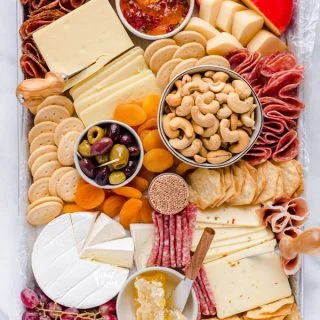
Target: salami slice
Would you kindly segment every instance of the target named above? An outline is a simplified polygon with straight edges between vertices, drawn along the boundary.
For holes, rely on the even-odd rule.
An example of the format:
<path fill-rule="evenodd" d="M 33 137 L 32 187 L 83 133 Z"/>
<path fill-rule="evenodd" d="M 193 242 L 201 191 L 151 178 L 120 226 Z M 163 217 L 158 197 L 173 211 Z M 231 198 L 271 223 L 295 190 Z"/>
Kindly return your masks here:
<path fill-rule="evenodd" d="M 297 157 L 299 150 L 299 141 L 297 132 L 295 130 L 291 130 L 281 138 L 275 151 L 273 154 L 272 159 L 277 162 L 282 162 L 291 160 Z"/>
<path fill-rule="evenodd" d="M 187 266 L 190 261 L 190 255 L 189 236 L 188 221 L 186 215 L 182 215 L 182 227 L 183 233 L 182 252 L 182 267 Z"/>
<path fill-rule="evenodd" d="M 272 157 L 272 150 L 270 147 L 264 146 L 258 146 L 256 145 L 246 154 L 245 159 L 250 165 L 255 166 L 256 166 L 265 162 Z"/>
<path fill-rule="evenodd" d="M 161 215 L 163 216 L 163 220 L 164 238 L 163 243 L 162 260 L 162 264 L 160 264 L 164 267 L 170 267 L 170 241 L 169 222 L 169 216 L 165 215 Z"/>
<path fill-rule="evenodd" d="M 181 214 L 177 214 L 176 216 L 175 214 L 176 222 L 176 234 L 175 238 L 176 254 L 177 266 L 178 268 L 182 268 L 182 244 L 183 238 L 182 223 L 182 219 Z"/>
<path fill-rule="evenodd" d="M 245 49 L 236 49 L 228 54 L 227 57 L 227 58 L 229 61 L 232 69 L 236 69 L 235 68 L 246 60 L 250 54 L 249 50 Z"/>
<path fill-rule="evenodd" d="M 22 69 L 23 72 L 27 78 L 43 78 L 48 70 L 46 66 L 38 61 L 31 55 L 23 54 L 20 59 L 20 65 Z"/>
<path fill-rule="evenodd" d="M 164 221 L 163 216 L 162 214 L 156 213 L 158 215 L 157 220 L 158 218 L 159 235 L 160 241 L 159 249 L 159 253 L 157 257 L 157 266 L 162 266 L 162 259 L 164 247 Z"/>
<path fill-rule="evenodd" d="M 170 265 L 172 268 L 176 268 L 177 267 L 176 250 L 175 242 L 176 234 L 176 219 L 175 215 L 170 215 L 169 218 L 169 229 L 170 247 Z"/>
<path fill-rule="evenodd" d="M 198 278 L 194 281 L 193 286 L 193 288 L 195 288 L 197 296 L 200 306 L 200 310 L 201 314 L 206 316 L 210 315 L 209 309 L 207 304 L 200 287 L 198 282 Z"/>
<path fill-rule="evenodd" d="M 36 5 L 38 6 L 33 6 L 31 3 L 29 6 L 29 12 L 31 16 L 36 15 L 42 12 L 50 10 L 59 9 L 59 0 L 56 0 L 52 1 L 52 0 L 46 4 L 44 4 L 44 1 L 42 6 Z"/>
<path fill-rule="evenodd" d="M 261 69 L 261 75 L 265 77 L 270 77 L 275 73 L 282 71 L 294 69 L 297 65 L 297 61 L 293 54 L 292 53 L 284 52 L 286 53 L 282 53 L 276 54 L 269 60 L 265 63 L 263 65 Z"/>
<path fill-rule="evenodd" d="M 79 7 L 88 1 L 86 0 L 59 0 L 59 4 L 61 8 L 67 11 L 71 11 Z"/>
<path fill-rule="evenodd" d="M 150 256 L 148 260 L 148 266 L 153 266 L 157 264 L 157 258 L 159 254 L 160 242 L 160 235 L 159 230 L 158 215 L 155 213 L 153 213 L 154 232 L 154 241 L 152 250 Z"/>
<path fill-rule="evenodd" d="M 210 302 L 209 305 L 210 313 L 212 309 L 212 311 L 211 315 L 215 315 L 216 311 L 216 304 L 214 296 L 212 291 L 211 286 L 207 277 L 207 275 L 205 269 L 202 267 L 201 266 L 200 273 L 200 278 L 204 285 L 205 289 L 205 291 L 208 297 Z"/>
<path fill-rule="evenodd" d="M 34 57 L 34 59 L 38 61 L 40 63 L 45 64 L 45 62 L 43 58 L 39 52 L 35 44 L 32 39 L 28 39 L 22 43 L 22 53 L 26 55 L 30 55 Z"/>
<path fill-rule="evenodd" d="M 237 72 L 243 76 L 244 76 L 247 78 L 251 77 L 250 76 L 250 74 L 254 69 L 258 63 L 261 57 L 261 54 L 257 52 L 252 52 L 246 60 L 245 60 L 239 65 L 235 68 L 235 72 Z"/>

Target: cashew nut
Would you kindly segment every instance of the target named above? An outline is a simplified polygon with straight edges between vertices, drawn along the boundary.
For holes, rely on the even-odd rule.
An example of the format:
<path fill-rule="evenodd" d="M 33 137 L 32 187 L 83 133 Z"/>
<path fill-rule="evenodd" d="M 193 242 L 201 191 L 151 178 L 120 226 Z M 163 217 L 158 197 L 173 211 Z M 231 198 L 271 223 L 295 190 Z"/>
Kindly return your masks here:
<path fill-rule="evenodd" d="M 247 127 L 243 126 L 245 127 L 242 127 L 243 130 L 247 132 L 249 136 L 251 136 L 253 131 L 251 128 Z"/>
<path fill-rule="evenodd" d="M 232 113 L 232 111 L 228 106 L 227 104 L 223 104 L 222 108 L 219 109 L 216 115 L 217 118 L 221 120 L 224 119 L 226 119 L 230 117 Z"/>
<path fill-rule="evenodd" d="M 199 152 L 202 157 L 207 157 L 208 151 L 205 147 L 202 146 Z"/>
<path fill-rule="evenodd" d="M 192 79 L 190 75 L 187 74 L 183 76 L 182 81 L 182 85 L 184 85 L 189 82 L 191 82 Z"/>
<path fill-rule="evenodd" d="M 181 149 L 181 154 L 186 157 L 193 157 L 197 154 L 198 154 L 202 146 L 202 144 L 201 140 L 197 139 L 195 139 L 190 146 L 182 150 Z"/>
<path fill-rule="evenodd" d="M 233 143 L 238 141 L 239 139 L 239 133 L 236 129 L 236 131 L 232 131 L 228 128 L 230 128 L 230 121 L 227 119 L 223 119 L 220 123 L 220 133 L 223 141 Z"/>
<path fill-rule="evenodd" d="M 206 162 L 207 161 L 206 157 L 203 157 L 199 155 L 195 155 L 194 158 L 194 159 L 196 162 L 201 164 L 202 163 Z"/>
<path fill-rule="evenodd" d="M 206 71 L 204 75 L 206 76 L 204 77 L 211 78 L 214 76 L 215 72 L 213 71 L 207 71 L 207 73 Z"/>
<path fill-rule="evenodd" d="M 201 79 L 203 80 L 202 81 L 206 82 L 207 83 L 213 83 L 214 82 L 212 78 L 209 78 L 205 77 Z"/>
<path fill-rule="evenodd" d="M 186 96 L 182 98 L 182 100 L 181 105 L 176 108 L 176 114 L 181 117 L 184 117 L 190 114 L 192 106 L 194 106 L 194 100 L 192 96 Z"/>
<path fill-rule="evenodd" d="M 218 150 L 216 151 L 212 151 L 208 153 L 207 157 L 207 161 L 212 164 L 219 164 L 224 162 L 228 160 L 232 157 L 232 154 L 230 152 L 223 150 Z"/>
<path fill-rule="evenodd" d="M 211 84 L 210 82 L 209 86 L 209 90 L 210 90 L 215 93 L 217 93 L 221 92 L 224 88 L 226 84 L 223 82 L 215 82 Z"/>
<path fill-rule="evenodd" d="M 166 98 L 166 102 L 167 102 L 169 106 L 174 107 L 179 107 L 177 106 L 181 105 L 182 99 L 181 93 L 182 87 L 182 82 L 181 80 L 177 80 L 175 83 L 175 84 L 177 88 L 176 92 L 172 93 L 169 94 Z"/>
<path fill-rule="evenodd" d="M 233 131 L 237 129 L 238 125 L 238 115 L 234 113 L 233 112 L 230 118 L 230 127 L 231 131 Z"/>
<path fill-rule="evenodd" d="M 237 154 L 242 152 L 248 146 L 250 142 L 250 138 L 248 134 L 243 130 L 237 130 L 237 131 L 239 134 L 239 138 L 238 142 L 234 144 L 229 147 L 229 151 L 233 153 L 233 154 Z"/>
<path fill-rule="evenodd" d="M 176 130 L 181 129 L 188 138 L 190 138 L 193 136 L 194 132 L 192 125 L 187 119 L 180 117 L 175 117 L 170 121 L 169 126 L 170 126 L 172 130 Z"/>
<path fill-rule="evenodd" d="M 168 114 L 163 116 L 162 120 L 163 122 L 163 128 L 165 133 L 167 137 L 172 138 L 177 138 L 179 135 L 179 131 L 177 130 L 173 130 L 170 125 L 170 121 L 174 118 L 175 118 L 175 114 L 174 113 L 170 113 Z"/>
<path fill-rule="evenodd" d="M 192 124 L 194 131 L 196 134 L 201 135 L 204 133 L 204 128 L 200 126 L 197 124 L 192 120 Z"/>
<path fill-rule="evenodd" d="M 250 111 L 246 113 L 245 113 L 240 116 L 240 118 L 242 122 L 246 127 L 253 128 L 255 126 L 255 122 L 254 119 L 252 119 L 251 115 L 255 113 L 254 112 L 250 112 Z"/>
<path fill-rule="evenodd" d="M 221 139 L 219 135 L 217 134 L 216 134 L 207 139 L 203 138 L 202 141 L 204 146 L 207 150 L 214 151 L 219 149 L 221 145 Z"/>
<path fill-rule="evenodd" d="M 217 133 L 217 132 L 219 128 L 219 120 L 216 118 L 214 125 L 210 127 L 205 129 L 203 134 L 202 137 L 204 138 L 208 138 Z"/>
<path fill-rule="evenodd" d="M 231 84 L 227 83 L 222 91 L 222 93 L 224 93 L 228 94 L 232 92 L 235 92 L 235 90 Z"/>
<path fill-rule="evenodd" d="M 234 86 L 235 91 L 239 96 L 241 100 L 244 100 L 251 96 L 251 89 L 248 85 L 248 84 L 241 80 L 234 80 L 232 83 L 233 88 Z"/>
<path fill-rule="evenodd" d="M 191 95 L 194 91 L 198 91 L 202 93 L 203 93 L 209 90 L 208 89 L 209 84 L 205 82 L 202 81 L 201 77 L 202 76 L 197 74 L 192 76 L 192 81 L 185 84 L 183 86 L 181 90 L 181 94 L 182 96 L 186 96 Z"/>
<path fill-rule="evenodd" d="M 226 83 L 228 81 L 229 77 L 229 75 L 227 73 L 223 72 L 219 71 L 221 72 L 216 72 L 213 76 L 213 78 L 212 76 L 214 82 L 222 82 Z"/>
<path fill-rule="evenodd" d="M 195 138 L 195 134 L 192 134 L 194 135 L 190 138 L 186 137 L 186 135 L 183 136 L 182 139 L 178 138 L 173 139 L 169 139 L 169 142 L 171 146 L 175 149 L 180 150 L 184 149 L 191 145 L 192 142 Z"/>
<path fill-rule="evenodd" d="M 216 100 L 221 104 L 227 103 L 227 101 L 228 95 L 225 93 L 217 93 L 216 96 Z"/>
<path fill-rule="evenodd" d="M 206 104 L 205 99 L 204 95 L 200 95 L 197 97 L 195 102 L 196 106 L 198 106 L 201 112 L 201 113 L 205 114 L 210 113 L 215 114 L 218 112 L 220 105 L 218 101 L 211 99 L 213 100 L 209 103 L 207 103 Z"/>
<path fill-rule="evenodd" d="M 241 101 L 238 94 L 233 92 L 232 92 L 228 95 L 227 102 L 229 107 L 232 111 L 236 113 L 241 114 L 248 112 L 252 107 L 253 106 L 249 104 L 244 101 Z"/>
<path fill-rule="evenodd" d="M 213 114 L 209 113 L 205 114 L 205 115 L 201 113 L 199 107 L 197 106 L 193 106 L 191 109 L 191 114 L 193 121 L 202 127 L 206 128 L 211 127 L 214 125 L 217 120 L 215 116 Z"/>

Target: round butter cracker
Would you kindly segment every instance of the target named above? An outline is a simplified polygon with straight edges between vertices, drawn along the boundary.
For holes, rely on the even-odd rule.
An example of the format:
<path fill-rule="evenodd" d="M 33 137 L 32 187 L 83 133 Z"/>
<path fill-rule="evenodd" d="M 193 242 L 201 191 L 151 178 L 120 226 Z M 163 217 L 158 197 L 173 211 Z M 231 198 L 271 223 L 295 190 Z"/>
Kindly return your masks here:
<path fill-rule="evenodd" d="M 197 66 L 209 65 L 213 65 L 223 67 L 229 69 L 231 69 L 229 61 L 225 58 L 221 56 L 217 55 L 211 55 L 203 57 L 197 61 Z"/>
<path fill-rule="evenodd" d="M 179 58 L 184 59 L 197 58 L 197 59 L 201 58 L 205 56 L 205 50 L 204 46 L 196 42 L 191 42 L 183 45 L 174 53 L 173 58 Z"/>
<path fill-rule="evenodd" d="M 169 79 L 170 81 L 179 74 L 184 71 L 195 66 L 197 64 L 198 60 L 199 59 L 193 58 L 189 58 L 191 59 L 182 60 L 173 70 L 170 75 Z"/>
<path fill-rule="evenodd" d="M 184 61 L 181 59 L 172 59 L 163 64 L 159 70 L 156 77 L 157 83 L 161 88 L 162 89 L 164 89 L 167 85 L 169 82 L 170 76 L 175 67 L 181 62 Z"/>
<path fill-rule="evenodd" d="M 58 159 L 62 165 L 69 166 L 74 164 L 74 147 L 77 140 L 80 134 L 81 133 L 74 131 L 72 131 L 67 133 L 63 136 L 62 137 L 58 147 L 57 156 L 58 154 Z"/>
<path fill-rule="evenodd" d="M 56 145 L 60 145 L 59 144 L 63 136 L 69 132 L 74 131 L 79 133 L 84 130 L 85 127 L 80 119 L 75 117 L 71 117 L 65 119 L 58 124 L 54 133 L 54 140 Z"/>
<path fill-rule="evenodd" d="M 172 38 L 176 41 L 177 44 L 181 46 L 187 43 L 194 42 L 196 42 L 200 44 L 205 47 L 207 42 L 206 38 L 200 33 L 195 31 L 182 31 L 178 33 Z"/>
<path fill-rule="evenodd" d="M 28 160 L 28 166 L 30 170 L 33 164 L 36 159 L 44 154 L 52 152 L 56 152 L 57 151 L 57 147 L 53 145 L 45 145 L 41 146 L 32 152 Z"/>
<path fill-rule="evenodd" d="M 150 69 L 155 73 L 157 73 L 163 64 L 172 59 L 175 53 L 180 47 L 176 45 L 169 45 L 158 50 L 153 54 L 150 60 Z"/>
<path fill-rule="evenodd" d="M 47 132 L 49 133 L 43 133 L 41 134 L 35 138 L 34 139 L 30 145 L 30 154 L 31 154 L 37 149 L 42 146 L 49 145 L 54 145 L 54 134 L 51 132 Z"/>
<path fill-rule="evenodd" d="M 29 143 L 31 144 L 34 139 L 38 136 L 43 133 L 50 133 L 50 132 L 54 133 L 57 126 L 56 122 L 46 121 L 40 123 L 35 126 L 29 131 L 28 138 Z"/>
<path fill-rule="evenodd" d="M 51 161 L 57 160 L 58 159 L 57 154 L 57 152 L 48 152 L 50 153 L 46 153 L 38 157 L 34 162 L 31 168 L 31 174 L 34 175 L 35 175 L 35 173 L 40 166 Z"/>
<path fill-rule="evenodd" d="M 27 220 L 30 224 L 35 225 L 43 225 L 48 223 L 54 219 L 61 214 L 63 206 L 60 203 L 56 202 L 47 202 L 38 205 L 29 211 L 27 216 Z"/>
<path fill-rule="evenodd" d="M 76 169 L 73 169 L 63 175 L 57 185 L 56 189 L 59 197 L 65 201 L 68 202 L 72 202 L 74 201 L 78 183 L 80 179 L 80 176 Z"/>
<path fill-rule="evenodd" d="M 63 201 L 58 197 L 52 196 L 45 196 L 47 197 L 43 197 L 31 203 L 28 207 L 28 211 L 29 211 L 38 205 L 43 203 L 50 202 L 57 202 L 62 205 L 63 205 Z"/>
<path fill-rule="evenodd" d="M 34 176 L 33 175 L 34 181 L 35 181 L 41 178 L 46 177 L 50 177 L 54 172 L 56 170 L 61 167 L 61 165 L 59 161 L 55 160 L 43 164 L 36 170 Z"/>
<path fill-rule="evenodd" d="M 45 107 L 39 111 L 36 115 L 34 119 L 34 123 L 37 124 L 46 121 L 51 121 L 56 123 L 60 123 L 63 120 L 69 117 L 70 117 L 70 115 L 66 108 L 61 106 L 54 105 L 50 105 Z"/>
<path fill-rule="evenodd" d="M 144 53 L 144 59 L 149 66 L 151 58 L 154 54 L 154 53 L 160 49 L 170 45 L 176 45 L 176 42 L 172 39 L 161 39 L 151 43 L 146 49 Z"/>
<path fill-rule="evenodd" d="M 57 196 L 57 185 L 60 180 L 64 174 L 74 169 L 71 167 L 62 167 L 56 170 L 55 171 L 49 179 L 48 188 L 50 194 L 54 196 Z"/>
<path fill-rule="evenodd" d="M 41 198 L 46 197 L 50 195 L 49 192 L 48 186 L 49 184 L 49 178 L 41 178 L 33 183 L 30 187 L 28 191 L 28 198 L 31 204 L 32 203 Z"/>
<path fill-rule="evenodd" d="M 73 115 L 74 109 L 73 104 L 71 100 L 64 96 L 60 95 L 54 95 L 46 98 L 37 108 L 37 112 L 38 112 L 42 109 L 47 106 L 54 105 L 65 107 L 71 117 L 72 113 Z"/>

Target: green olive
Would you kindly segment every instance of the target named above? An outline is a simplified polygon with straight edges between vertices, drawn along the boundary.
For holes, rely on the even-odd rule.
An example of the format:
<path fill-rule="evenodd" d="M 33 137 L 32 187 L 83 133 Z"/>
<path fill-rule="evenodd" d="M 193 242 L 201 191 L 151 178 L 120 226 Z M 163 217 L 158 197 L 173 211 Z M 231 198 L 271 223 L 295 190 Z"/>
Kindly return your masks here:
<path fill-rule="evenodd" d="M 105 154 L 101 155 L 95 156 L 95 158 L 98 163 L 99 164 L 103 164 L 107 162 L 108 162 L 109 158 L 108 154 Z"/>
<path fill-rule="evenodd" d="M 78 148 L 78 152 L 82 155 L 80 156 L 86 157 L 90 157 L 91 155 L 91 146 L 87 140 L 83 140 L 79 145 Z"/>
<path fill-rule="evenodd" d="M 120 171 L 115 171 L 111 173 L 109 177 L 109 181 L 111 185 L 115 185 L 120 184 L 126 180 L 126 176 L 125 176 L 124 172 Z"/>
<path fill-rule="evenodd" d="M 124 145 L 119 144 L 115 144 L 112 148 L 110 152 L 110 161 L 117 159 L 119 159 L 118 161 L 112 164 L 112 167 L 116 170 L 122 169 L 123 168 L 127 166 L 129 159 L 129 152 L 126 146 Z"/>
<path fill-rule="evenodd" d="M 102 138 L 104 137 L 104 129 L 98 126 L 95 126 L 89 129 L 87 134 L 87 138 L 90 144 L 93 144 L 98 141 Z"/>

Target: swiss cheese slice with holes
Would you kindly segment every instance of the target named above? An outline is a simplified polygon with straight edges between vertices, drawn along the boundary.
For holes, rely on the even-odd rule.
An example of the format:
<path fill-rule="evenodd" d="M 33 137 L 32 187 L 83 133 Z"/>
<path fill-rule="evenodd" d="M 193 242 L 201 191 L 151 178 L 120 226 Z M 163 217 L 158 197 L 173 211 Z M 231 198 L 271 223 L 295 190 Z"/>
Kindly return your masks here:
<path fill-rule="evenodd" d="M 198 32 L 204 36 L 207 40 L 214 38 L 215 36 L 219 34 L 219 31 L 208 22 L 204 20 L 197 17 L 192 17 L 189 22 L 185 28 L 185 30 L 194 31 Z"/>
<path fill-rule="evenodd" d="M 208 22 L 213 26 L 217 25 L 216 24 L 216 20 L 221 6 L 224 0 L 201 0 L 200 6 L 199 17 L 204 20 Z"/>
<path fill-rule="evenodd" d="M 211 39 L 207 42 L 207 53 L 210 55 L 218 55 L 225 56 L 232 51 L 236 49 L 240 49 L 243 48 L 243 47 L 239 41 L 232 35 L 226 32 L 224 32 Z"/>

